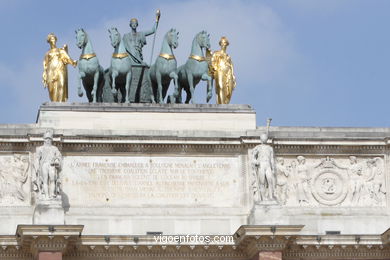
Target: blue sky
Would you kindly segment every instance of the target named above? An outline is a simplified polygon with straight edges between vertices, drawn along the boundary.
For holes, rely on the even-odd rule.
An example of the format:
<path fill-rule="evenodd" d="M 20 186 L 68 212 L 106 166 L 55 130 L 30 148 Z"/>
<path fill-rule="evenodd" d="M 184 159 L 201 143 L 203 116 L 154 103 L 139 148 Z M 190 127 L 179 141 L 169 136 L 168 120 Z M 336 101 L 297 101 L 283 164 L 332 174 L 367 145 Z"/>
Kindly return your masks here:
<path fill-rule="evenodd" d="M 154 56 L 158 55 L 163 35 L 173 26 L 180 32 L 179 47 L 175 52 L 179 65 L 184 63 L 189 53 L 192 37 L 205 28 L 211 35 L 211 49 L 217 49 L 220 36 L 228 37 L 230 44 L 228 51 L 234 62 L 237 80 L 237 88 L 233 94 L 232 103 L 241 104 L 250 104 L 257 112 L 258 125 L 264 125 L 267 117 L 273 117 L 273 125 L 286 126 L 345 126 L 390 127 L 389 107 L 390 89 L 390 0 L 337 0 L 213 1 L 92 1 L 0 0 L 0 18 L 2 33 L 0 44 L 0 123 L 34 123 L 40 104 L 49 100 L 47 90 L 43 89 L 41 81 L 43 56 L 49 47 L 46 41 L 47 33 L 54 32 L 58 38 L 58 46 L 68 43 L 71 57 L 75 59 L 81 54 L 75 44 L 74 29 L 84 28 L 89 34 L 100 62 L 105 68 L 109 66 L 112 49 L 109 39 L 107 29 L 114 26 L 123 34 L 129 31 L 128 22 L 133 16 L 139 19 L 139 30 L 151 29 L 156 9 L 161 9 L 162 15 L 156 38 Z M 70 102 L 86 102 L 86 97 L 77 98 L 77 69 L 69 68 L 69 82 Z M 196 101 L 204 103 L 206 90 L 205 82 L 196 88 Z M 152 37 L 148 37 L 144 52 L 145 61 L 149 62 L 151 53 Z"/>

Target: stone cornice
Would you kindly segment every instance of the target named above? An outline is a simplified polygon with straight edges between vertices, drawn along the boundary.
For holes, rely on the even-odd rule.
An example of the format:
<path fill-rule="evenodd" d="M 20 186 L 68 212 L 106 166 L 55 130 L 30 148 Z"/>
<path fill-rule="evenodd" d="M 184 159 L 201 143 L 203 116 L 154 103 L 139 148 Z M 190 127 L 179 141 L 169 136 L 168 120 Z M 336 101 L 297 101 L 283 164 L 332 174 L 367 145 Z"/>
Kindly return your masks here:
<path fill-rule="evenodd" d="M 109 257 L 113 258 L 124 257 L 155 258 L 185 258 L 250 259 L 261 251 L 283 251 L 283 259 L 295 259 L 299 258 L 312 259 L 328 257 L 363 259 L 388 259 L 390 255 L 390 245 L 388 245 L 388 230 L 380 235 L 300 235 L 303 225 L 281 226 L 241 226 L 233 236 L 234 240 L 223 243 L 186 243 L 170 242 L 164 243 L 155 239 L 153 235 L 135 236 L 121 236 L 117 235 L 105 236 L 81 236 L 83 226 L 77 225 L 73 226 L 59 225 L 50 226 L 40 225 L 19 225 L 15 236 L 0 236 L 0 257 L 6 257 L 20 259 L 27 259 L 41 251 L 52 251 L 63 252 L 65 257 Z"/>

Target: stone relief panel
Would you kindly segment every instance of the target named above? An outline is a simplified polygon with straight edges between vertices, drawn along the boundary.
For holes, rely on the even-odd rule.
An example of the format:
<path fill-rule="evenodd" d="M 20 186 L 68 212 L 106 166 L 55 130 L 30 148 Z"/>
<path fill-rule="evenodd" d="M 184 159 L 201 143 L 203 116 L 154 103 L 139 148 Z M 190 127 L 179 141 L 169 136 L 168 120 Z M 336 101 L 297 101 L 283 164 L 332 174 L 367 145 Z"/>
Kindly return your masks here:
<path fill-rule="evenodd" d="M 288 206 L 335 206 L 358 207 L 373 206 L 382 207 L 386 205 L 386 191 L 384 169 L 385 171 L 384 159 L 381 157 L 358 157 L 354 156 L 336 157 L 328 157 L 324 158 L 311 156 L 280 156 L 276 158 L 276 178 L 277 180 L 276 193 L 277 200 L 280 204 Z"/>
<path fill-rule="evenodd" d="M 29 169 L 30 167 L 29 156 L 25 154 L 16 154 L 2 155 L 0 157 L 0 206 L 14 206 L 29 205 L 30 201 L 30 188 Z"/>
<path fill-rule="evenodd" d="M 183 157 L 173 156 L 68 156 L 63 157 L 62 175 L 63 179 L 63 190 L 69 201 L 70 206 L 97 207 L 104 207 L 109 206 L 116 207 L 167 207 L 171 206 L 192 207 L 196 206 L 203 207 L 240 207 L 242 203 L 244 194 L 244 179 L 241 173 L 241 162 L 239 157 L 225 157 L 187 156 Z"/>

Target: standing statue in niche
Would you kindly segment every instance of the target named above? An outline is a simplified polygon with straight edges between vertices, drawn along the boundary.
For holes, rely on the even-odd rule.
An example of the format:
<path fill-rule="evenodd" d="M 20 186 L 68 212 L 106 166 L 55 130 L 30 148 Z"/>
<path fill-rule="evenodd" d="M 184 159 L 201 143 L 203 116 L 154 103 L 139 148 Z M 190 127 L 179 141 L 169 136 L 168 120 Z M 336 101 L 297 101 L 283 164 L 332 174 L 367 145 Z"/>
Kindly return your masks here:
<path fill-rule="evenodd" d="M 276 199 L 275 192 L 276 194 L 276 167 L 275 163 L 274 150 L 271 145 L 267 144 L 269 137 L 269 128 L 271 120 L 272 119 L 268 119 L 267 124 L 267 129 L 266 133 L 262 134 L 260 137 L 261 144 L 256 146 L 253 150 L 252 166 L 253 166 L 256 187 L 258 196 L 256 200 L 260 202 L 269 201 L 275 201 Z"/>
<path fill-rule="evenodd" d="M 35 174 L 34 189 L 39 193 L 39 198 L 43 200 L 47 200 L 58 199 L 60 192 L 60 174 L 62 162 L 62 156 L 58 148 L 52 145 L 53 137 L 52 133 L 48 131 L 44 135 L 44 145 L 37 147 L 35 157 Z"/>
<path fill-rule="evenodd" d="M 50 100 L 53 102 L 66 102 L 68 98 L 68 83 L 67 64 L 71 64 L 74 68 L 77 64 L 77 61 L 71 59 L 68 54 L 68 48 L 66 44 L 61 48 L 56 48 L 57 37 L 52 33 L 50 33 L 47 38 L 47 41 L 50 45 L 50 50 L 45 54 L 43 65 L 44 69 L 42 79 L 43 77 L 43 83 L 45 88 L 48 88 Z"/>
<path fill-rule="evenodd" d="M 216 51 L 213 53 L 208 54 L 206 50 L 206 56 L 211 56 L 210 69 L 210 73 L 215 81 L 215 88 L 217 99 L 217 104 L 229 104 L 231 99 L 232 93 L 236 85 L 236 81 L 234 73 L 232 61 L 230 57 L 226 52 L 227 46 L 229 45 L 229 41 L 226 37 L 222 37 L 219 42 L 220 47 L 221 45 L 221 50 Z"/>

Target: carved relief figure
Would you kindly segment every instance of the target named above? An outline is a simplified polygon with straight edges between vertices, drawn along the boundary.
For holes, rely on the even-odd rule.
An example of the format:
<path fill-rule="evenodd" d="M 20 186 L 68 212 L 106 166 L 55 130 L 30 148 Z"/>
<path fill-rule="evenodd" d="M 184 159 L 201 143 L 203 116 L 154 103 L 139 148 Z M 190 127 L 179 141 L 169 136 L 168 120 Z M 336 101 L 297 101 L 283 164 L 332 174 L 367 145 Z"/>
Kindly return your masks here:
<path fill-rule="evenodd" d="M 47 41 L 50 45 L 50 50 L 45 54 L 43 65 L 44 69 L 43 74 L 43 83 L 45 88 L 48 88 L 50 100 L 54 102 L 66 102 L 68 98 L 68 80 L 67 69 L 66 65 L 70 64 L 75 67 L 78 62 L 71 59 L 68 54 L 67 45 L 65 45 L 61 48 L 56 48 L 57 37 L 52 33 L 50 33 L 47 38 Z"/>
<path fill-rule="evenodd" d="M 289 175 L 288 169 L 285 164 L 283 158 L 277 158 L 276 171 L 276 184 L 277 184 L 276 188 L 276 192 L 279 203 L 284 204 L 286 204 L 287 198 L 287 192 L 288 188 L 287 183 L 287 179 Z"/>
<path fill-rule="evenodd" d="M 297 198 L 299 204 L 308 203 L 309 203 L 310 193 L 310 177 L 308 167 L 306 164 L 306 158 L 302 156 L 298 156 L 297 159 L 298 164 L 297 164 L 296 168 L 296 172 L 298 180 L 296 184 Z"/>
<path fill-rule="evenodd" d="M 289 156 L 276 158 L 276 182 L 277 180 L 276 192 L 278 201 L 282 204 L 290 206 L 296 206 L 296 204 L 303 206 L 318 206 L 384 206 L 386 199 L 386 193 L 383 158 L 379 157 L 358 158 L 354 156 L 332 158 L 328 156 L 325 158 L 307 158 L 303 156 L 298 156 L 295 158 Z"/>
<path fill-rule="evenodd" d="M 61 169 L 62 160 L 62 156 L 57 147 L 52 144 L 53 137 L 51 132 L 46 132 L 44 135 L 44 145 L 37 147 L 35 157 L 35 174 L 36 172 L 35 188 L 38 193 L 40 198 L 45 200 L 56 199 L 60 193 L 60 178 L 59 174 Z"/>
<path fill-rule="evenodd" d="M 378 166 L 379 162 L 380 162 L 380 158 L 377 157 L 372 159 L 367 160 L 368 172 L 368 176 L 366 180 L 367 185 L 367 189 L 370 197 L 373 200 L 374 204 L 380 204 L 385 197 L 386 191 L 383 184 L 383 180 L 384 180 L 383 176 L 382 171 Z"/>
<path fill-rule="evenodd" d="M 271 145 L 267 144 L 268 138 L 268 134 L 263 134 L 260 136 L 261 144 L 255 147 L 253 151 L 253 168 L 255 172 L 256 180 L 256 185 L 258 188 L 259 201 L 271 201 L 276 199 L 275 195 L 276 185 L 275 168 L 274 151 Z"/>
<path fill-rule="evenodd" d="M 12 158 L 11 157 L 5 158 L 1 160 L 0 177 L 0 201 L 7 198 L 11 200 L 11 202 L 15 202 L 15 200 L 24 201 L 26 198 L 26 194 L 23 188 L 23 186 L 26 182 L 28 178 L 28 170 L 29 166 L 28 159 L 19 154 L 14 154 Z"/>
<path fill-rule="evenodd" d="M 350 164 L 348 168 L 348 174 L 350 181 L 350 189 L 351 203 L 354 205 L 358 205 L 362 195 L 363 186 L 362 165 L 357 163 L 357 159 L 354 155 L 349 157 Z"/>

